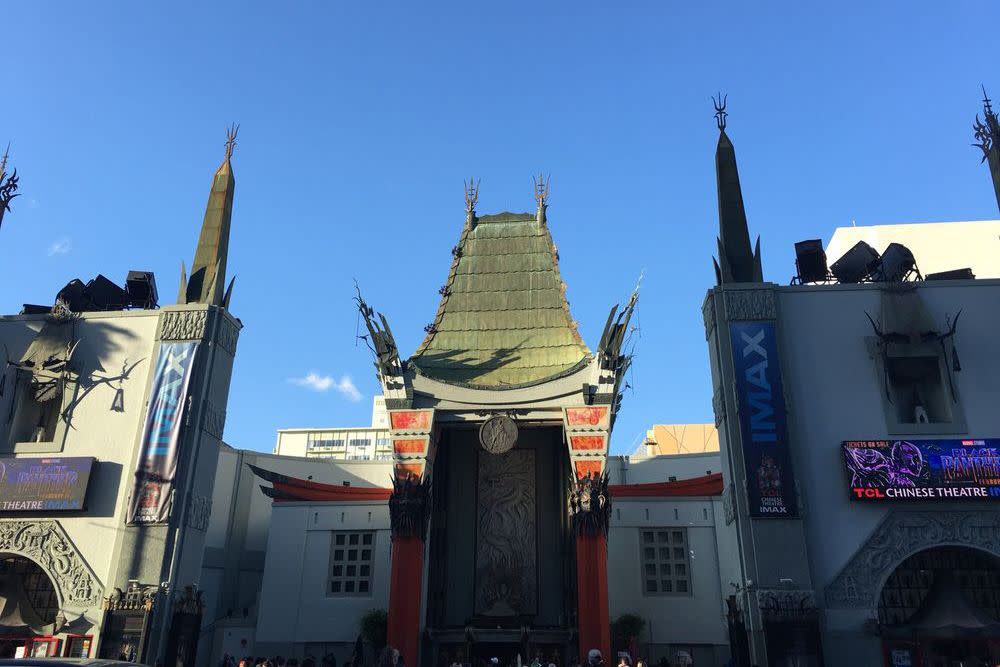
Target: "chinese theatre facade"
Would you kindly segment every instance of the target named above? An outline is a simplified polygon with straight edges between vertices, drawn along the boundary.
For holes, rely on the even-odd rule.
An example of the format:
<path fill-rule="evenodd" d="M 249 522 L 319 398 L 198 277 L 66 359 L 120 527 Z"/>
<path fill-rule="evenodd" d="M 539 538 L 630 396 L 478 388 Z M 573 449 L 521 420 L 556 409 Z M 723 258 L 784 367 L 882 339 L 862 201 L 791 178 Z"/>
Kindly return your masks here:
<path fill-rule="evenodd" d="M 546 185 L 536 187 L 537 212 L 476 215 L 476 189 L 467 190 L 467 213 L 436 315 L 417 351 L 407 361 L 401 358 L 386 320 L 358 297 L 389 413 L 393 455 L 393 489 L 328 486 L 256 471 L 275 485 L 264 490 L 278 502 L 330 499 L 344 503 L 385 503 L 371 495 L 385 491 L 391 528 L 388 603 L 388 640 L 410 665 L 440 663 L 443 659 L 514 658 L 539 651 L 563 661 L 597 647 L 607 655 L 610 648 L 607 572 L 607 534 L 610 505 L 605 469 L 610 435 L 620 397 L 620 382 L 630 360 L 621 350 L 637 297 L 620 310 L 613 309 L 595 353 L 584 343 L 570 314 L 546 217 Z"/>

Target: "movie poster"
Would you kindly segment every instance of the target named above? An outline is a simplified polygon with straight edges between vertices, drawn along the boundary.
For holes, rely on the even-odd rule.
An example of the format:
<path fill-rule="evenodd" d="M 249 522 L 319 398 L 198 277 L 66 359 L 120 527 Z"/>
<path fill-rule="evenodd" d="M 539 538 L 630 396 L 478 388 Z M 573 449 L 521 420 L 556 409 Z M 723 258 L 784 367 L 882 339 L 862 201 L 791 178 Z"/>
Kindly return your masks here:
<path fill-rule="evenodd" d="M 798 516 L 798 503 L 787 435 L 786 415 L 781 374 L 778 358 L 775 323 L 768 321 L 739 321 L 730 323 L 730 328 L 734 365 L 750 518 L 790 518 Z"/>
<path fill-rule="evenodd" d="M 129 523 L 164 523 L 169 519 L 187 393 L 198 342 L 173 342 L 162 344 L 159 352 L 142 439 L 134 486 L 130 502 L 128 517 Z"/>
<path fill-rule="evenodd" d="M 971 440 L 888 440 L 846 441 L 842 443 L 843 458 L 850 478 L 850 500 L 877 502 L 900 500 L 941 500 L 1000 499 L 1000 440 Z"/>
<path fill-rule="evenodd" d="M 0 458 L 0 512 L 51 511 L 77 511 L 85 509 L 85 498 L 94 461 L 94 457 L 67 457 L 63 458 Z"/>

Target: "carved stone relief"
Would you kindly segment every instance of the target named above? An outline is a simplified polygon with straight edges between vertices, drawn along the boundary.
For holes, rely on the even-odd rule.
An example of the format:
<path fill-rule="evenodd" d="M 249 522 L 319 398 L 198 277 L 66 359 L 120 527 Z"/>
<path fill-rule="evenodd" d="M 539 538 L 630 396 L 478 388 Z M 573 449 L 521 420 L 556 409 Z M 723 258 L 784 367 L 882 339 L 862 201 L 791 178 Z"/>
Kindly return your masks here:
<path fill-rule="evenodd" d="M 222 314 L 218 314 L 219 323 L 216 341 L 219 347 L 227 351 L 231 356 L 235 356 L 236 349 L 239 335 L 239 327 L 228 317 Z"/>
<path fill-rule="evenodd" d="M 211 516 L 212 504 L 211 498 L 198 494 L 192 494 L 190 498 L 187 510 L 187 525 L 197 530 L 207 530 Z"/>
<path fill-rule="evenodd" d="M 736 511 L 734 493 L 734 485 L 731 483 L 725 487 L 723 494 L 723 506 L 726 526 L 734 522 L 736 518 Z"/>
<path fill-rule="evenodd" d="M 726 408 L 721 386 L 721 385 L 714 387 L 712 402 L 714 414 L 715 426 L 718 428 L 726 418 Z"/>
<path fill-rule="evenodd" d="M 514 450 L 500 456 L 481 452 L 479 456 L 478 481 L 475 614 L 485 616 L 505 617 L 535 614 L 537 605 L 537 572 L 535 452 L 531 450 Z"/>
<path fill-rule="evenodd" d="M 0 521 L 0 552 L 8 552 L 26 556 L 40 565 L 59 590 L 61 603 L 65 606 L 85 607 L 100 603 L 103 590 L 100 583 L 57 521 L 51 520 L 35 520 L 31 521 Z"/>
<path fill-rule="evenodd" d="M 825 593 L 826 606 L 832 608 L 870 608 L 876 605 L 884 582 L 896 567 L 909 556 L 919 551 L 937 546 L 956 545 L 978 548 L 1000 558 L 1000 513 L 986 511 L 942 512 L 894 511 L 883 522 L 827 587 Z"/>
<path fill-rule="evenodd" d="M 715 290 L 710 290 L 707 294 L 702 307 L 705 331 L 706 341 L 710 338 L 712 332 L 715 327 Z"/>
<path fill-rule="evenodd" d="M 749 289 L 745 290 L 724 290 L 726 319 L 732 321 L 770 320 L 777 317 L 775 297 L 773 289 Z"/>
<path fill-rule="evenodd" d="M 199 340 L 204 337 L 207 318 L 207 311 L 203 310 L 193 311 L 166 311 L 161 313 L 160 340 Z"/>
<path fill-rule="evenodd" d="M 209 401 L 205 401 L 204 407 L 203 430 L 209 434 L 221 440 L 223 435 L 226 417 L 225 411 L 219 408 Z"/>

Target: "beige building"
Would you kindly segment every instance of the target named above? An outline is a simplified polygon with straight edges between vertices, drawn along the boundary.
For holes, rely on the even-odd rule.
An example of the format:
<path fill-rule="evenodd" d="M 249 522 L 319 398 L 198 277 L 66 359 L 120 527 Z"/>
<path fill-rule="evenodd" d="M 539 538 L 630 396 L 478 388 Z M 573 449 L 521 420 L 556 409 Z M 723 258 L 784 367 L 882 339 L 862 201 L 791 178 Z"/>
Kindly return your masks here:
<path fill-rule="evenodd" d="M 386 410 L 384 396 L 376 395 L 373 400 L 371 426 L 365 427 L 293 428 L 279 430 L 273 453 L 277 455 L 310 458 L 319 458 L 346 461 L 368 461 L 389 460 L 392 456 L 392 447 L 389 432 L 388 414 Z"/>
<path fill-rule="evenodd" d="M 864 241 L 881 254 L 890 243 L 899 243 L 907 247 L 913 254 L 920 272 L 924 275 L 962 268 L 971 268 L 976 278 L 1000 278 L 1000 220 L 953 222 L 934 222 L 840 227 L 836 228 L 826 248 L 827 259 L 831 265 L 859 241 Z"/>

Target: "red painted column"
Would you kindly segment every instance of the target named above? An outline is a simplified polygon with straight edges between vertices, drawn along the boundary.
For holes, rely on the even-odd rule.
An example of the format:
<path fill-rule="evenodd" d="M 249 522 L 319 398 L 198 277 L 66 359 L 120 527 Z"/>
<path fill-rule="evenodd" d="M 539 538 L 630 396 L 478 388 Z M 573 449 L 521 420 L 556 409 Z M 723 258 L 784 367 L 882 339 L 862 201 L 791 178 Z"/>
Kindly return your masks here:
<path fill-rule="evenodd" d="M 418 663 L 424 546 L 424 541 L 419 537 L 397 537 L 392 544 L 387 640 L 389 645 L 399 650 L 407 667 L 417 667 Z"/>
<path fill-rule="evenodd" d="M 586 664 L 588 651 L 595 648 L 601 651 L 606 664 L 614 664 L 614 658 L 610 653 L 610 628 L 607 571 L 607 539 L 605 533 L 589 534 L 578 532 L 576 538 L 579 653 L 580 664 Z"/>

